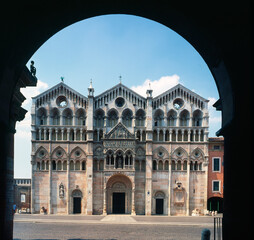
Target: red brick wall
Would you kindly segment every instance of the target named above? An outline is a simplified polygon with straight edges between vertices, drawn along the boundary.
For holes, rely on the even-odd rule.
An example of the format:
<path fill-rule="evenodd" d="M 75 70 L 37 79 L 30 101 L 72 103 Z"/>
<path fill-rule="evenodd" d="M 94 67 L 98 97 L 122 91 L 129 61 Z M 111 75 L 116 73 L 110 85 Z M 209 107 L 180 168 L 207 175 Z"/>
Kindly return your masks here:
<path fill-rule="evenodd" d="M 223 177 L 224 169 L 223 165 L 224 147 L 224 142 L 222 141 L 218 141 L 220 142 L 210 142 L 209 145 L 209 157 L 208 176 L 208 199 L 212 197 L 219 197 L 223 198 L 223 184 L 224 186 Z M 220 158 L 220 171 L 218 172 L 213 172 L 213 158 Z M 220 192 L 213 192 L 212 185 L 212 181 L 215 180 L 219 180 L 220 182 Z M 220 146 L 220 150 L 214 150 L 214 145 Z"/>

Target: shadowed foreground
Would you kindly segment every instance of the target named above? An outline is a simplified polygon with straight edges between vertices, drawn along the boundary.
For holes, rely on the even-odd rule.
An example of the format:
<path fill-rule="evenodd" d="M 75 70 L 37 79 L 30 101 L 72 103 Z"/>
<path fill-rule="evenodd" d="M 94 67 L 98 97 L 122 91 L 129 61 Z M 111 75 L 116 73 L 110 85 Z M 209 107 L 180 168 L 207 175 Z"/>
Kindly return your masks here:
<path fill-rule="evenodd" d="M 197 226 L 186 225 L 182 226 L 178 225 L 155 225 L 157 224 L 150 225 L 146 225 L 140 224 L 136 225 L 118 224 L 92 224 L 52 223 L 38 223 L 14 222 L 14 239 L 62 239 L 60 240 L 81 239 L 83 240 L 88 239 L 157 239 L 180 240 L 192 240 L 201 239 L 201 232 L 203 228 L 208 226 L 196 225 Z M 212 227 L 208 227 L 212 231 Z M 211 239 L 213 239 L 213 234 L 212 234 Z"/>

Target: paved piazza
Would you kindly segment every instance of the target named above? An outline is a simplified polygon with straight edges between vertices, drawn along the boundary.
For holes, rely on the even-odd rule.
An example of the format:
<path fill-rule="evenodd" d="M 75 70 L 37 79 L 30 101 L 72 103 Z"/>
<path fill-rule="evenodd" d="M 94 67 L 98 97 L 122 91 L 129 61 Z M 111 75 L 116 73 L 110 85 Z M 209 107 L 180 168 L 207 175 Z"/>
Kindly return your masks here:
<path fill-rule="evenodd" d="M 31 239 L 36 240 L 40 239 L 55 240 L 67 240 L 108 239 L 158 239 L 181 240 L 192 240 L 201 239 L 201 232 L 203 228 L 207 228 L 211 230 L 211 239 L 213 239 L 213 217 L 179 217 L 157 216 L 141 216 L 119 215 L 95 216 L 78 216 L 70 215 L 54 216 L 44 215 L 20 215 L 16 214 L 14 221 L 14 240 L 23 239 Z"/>

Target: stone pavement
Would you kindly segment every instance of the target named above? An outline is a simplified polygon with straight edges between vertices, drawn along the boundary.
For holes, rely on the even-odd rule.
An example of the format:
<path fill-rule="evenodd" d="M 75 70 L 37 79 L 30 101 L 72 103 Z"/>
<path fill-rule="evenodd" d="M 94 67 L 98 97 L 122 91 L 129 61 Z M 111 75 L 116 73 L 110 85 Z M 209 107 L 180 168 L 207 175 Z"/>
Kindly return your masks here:
<path fill-rule="evenodd" d="M 197 217 L 189 216 L 141 216 L 121 215 L 113 214 L 104 216 L 98 215 L 87 216 L 85 215 L 52 215 L 30 214 L 15 214 L 14 222 L 22 222 L 45 223 L 62 223 L 93 224 L 133 224 L 137 225 L 141 224 L 142 225 L 146 224 L 167 225 L 188 225 L 197 226 L 212 227 L 213 225 L 214 218 L 210 216 L 201 216 Z"/>
<path fill-rule="evenodd" d="M 113 215 L 102 216 L 68 215 L 53 215 L 25 214 L 15 214 L 14 221 L 14 240 L 37 240 L 41 239 L 48 240 L 96 240 L 126 240 L 194 240 L 201 239 L 201 233 L 204 228 L 210 229 L 211 233 L 211 239 L 213 239 L 213 221 L 214 217 L 206 216 L 195 217 L 155 216 L 149 216 Z"/>

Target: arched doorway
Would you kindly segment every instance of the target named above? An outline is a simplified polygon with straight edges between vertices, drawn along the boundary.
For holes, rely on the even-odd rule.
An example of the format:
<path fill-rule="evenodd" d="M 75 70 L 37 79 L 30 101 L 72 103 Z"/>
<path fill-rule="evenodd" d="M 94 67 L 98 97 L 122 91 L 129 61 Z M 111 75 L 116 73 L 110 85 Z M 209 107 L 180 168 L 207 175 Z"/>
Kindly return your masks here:
<path fill-rule="evenodd" d="M 81 206 L 82 206 L 81 202 L 82 198 L 82 192 L 80 190 L 76 189 L 72 192 L 73 211 L 73 214 L 79 214 L 82 212 L 81 208 L 82 210 Z"/>
<path fill-rule="evenodd" d="M 126 176 L 122 174 L 119 174 L 111 176 L 107 182 L 107 190 L 106 194 L 107 198 L 107 213 L 110 214 L 131 214 L 134 207 L 134 200 L 133 202 L 134 195 L 134 191 L 132 191 L 132 185 L 133 185 L 129 177 Z"/>
<path fill-rule="evenodd" d="M 211 211 L 217 211 L 218 213 L 222 213 L 223 211 L 223 198 L 219 197 L 212 197 L 208 199 L 208 204 L 207 202 L 208 210 Z"/>
<path fill-rule="evenodd" d="M 163 192 L 159 191 L 160 192 L 156 192 L 154 199 L 155 197 L 155 213 L 159 215 L 164 214 L 165 198 L 165 194 Z"/>

